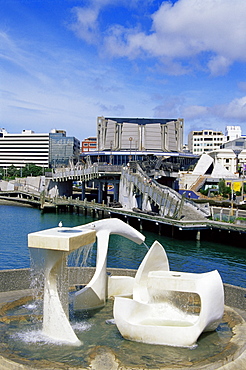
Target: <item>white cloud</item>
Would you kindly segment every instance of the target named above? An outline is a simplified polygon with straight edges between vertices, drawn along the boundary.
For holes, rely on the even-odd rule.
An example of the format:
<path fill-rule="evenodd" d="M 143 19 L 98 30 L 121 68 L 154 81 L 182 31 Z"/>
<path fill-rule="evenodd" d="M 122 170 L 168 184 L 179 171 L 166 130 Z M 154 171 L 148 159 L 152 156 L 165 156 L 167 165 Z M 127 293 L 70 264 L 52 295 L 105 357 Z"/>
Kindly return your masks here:
<path fill-rule="evenodd" d="M 245 122 L 246 120 L 246 96 L 242 96 L 244 97 L 233 99 L 229 104 L 225 105 L 215 106 L 213 109 L 213 113 L 228 120 L 236 120 L 241 122 Z"/>
<path fill-rule="evenodd" d="M 183 97 L 179 96 L 171 96 L 173 97 L 164 98 L 162 103 L 157 106 L 153 109 L 154 111 L 154 116 L 159 117 L 176 118 L 181 117 L 182 109 L 184 105 L 185 101 Z"/>
<path fill-rule="evenodd" d="M 209 114 L 209 108 L 204 106 L 194 105 L 185 107 L 184 108 L 182 111 L 184 118 L 190 120 L 188 119 L 200 118 Z"/>
<path fill-rule="evenodd" d="M 85 41 L 90 44 L 100 44 L 101 38 L 101 33 L 99 21 L 99 16 L 101 11 L 108 6 L 112 6 L 116 9 L 120 6 L 131 8 L 135 8 L 140 2 L 141 7 L 145 7 L 149 0 L 133 0 L 130 2 L 127 0 L 121 0 L 117 1 L 113 0 L 91 0 L 87 1 L 87 5 L 83 7 L 79 6 L 72 8 L 72 12 L 75 18 L 75 20 L 71 23 L 70 28 L 75 32 L 77 36 Z M 117 28 L 117 24 L 115 27 Z"/>
<path fill-rule="evenodd" d="M 188 99 L 184 97 L 178 96 L 174 96 L 169 98 L 163 99 L 162 96 L 162 101 L 159 105 L 154 108 L 154 115 L 156 116 L 171 117 L 176 118 L 180 117 L 185 119 L 185 126 L 189 125 L 193 122 L 199 122 L 199 125 L 203 126 L 203 128 L 208 127 L 209 122 L 214 122 L 210 125 L 217 124 L 221 124 L 224 126 L 229 123 L 236 125 L 241 122 L 241 123 L 246 122 L 246 95 L 240 98 L 236 98 L 229 102 L 224 104 L 218 105 L 213 105 L 209 106 L 203 105 L 188 104 Z M 211 128 L 214 126 L 210 126 Z"/>
<path fill-rule="evenodd" d="M 76 18 L 76 22 L 75 23 L 71 25 L 71 29 L 77 34 L 77 36 L 85 40 L 87 43 L 91 44 L 97 43 L 98 25 L 98 19 L 99 9 L 97 8 L 91 9 L 93 8 L 83 8 L 75 7 L 77 8 L 73 8 L 73 14 L 74 12 Z"/>
<path fill-rule="evenodd" d="M 99 34 L 98 16 L 103 7 L 109 4 L 110 0 L 106 1 L 93 1 L 90 8 L 77 8 L 77 21 L 76 28 L 79 36 L 90 42 L 98 31 L 97 37 L 103 37 L 101 44 L 107 53 L 117 57 L 122 56 L 130 58 L 135 58 L 142 54 L 156 58 L 162 58 L 163 64 L 170 63 L 174 60 L 187 60 L 191 58 L 196 58 L 202 55 L 207 61 L 207 67 L 212 75 L 225 74 L 230 66 L 235 61 L 246 61 L 246 2 L 241 0 L 179 0 L 173 4 L 165 0 L 154 14 L 149 14 L 152 18 L 152 26 L 149 32 L 143 31 L 144 25 L 141 30 L 138 24 L 128 28 L 112 23 L 103 36 Z M 119 6 L 128 4 L 120 1 Z M 116 8 L 116 2 L 112 1 Z M 184 69 L 183 73 L 188 71 Z"/>
<path fill-rule="evenodd" d="M 215 76 L 224 75 L 227 73 L 232 62 L 226 58 L 222 56 L 216 56 L 212 58 L 211 59 L 208 63 L 209 71 L 210 69 L 211 74 Z"/>

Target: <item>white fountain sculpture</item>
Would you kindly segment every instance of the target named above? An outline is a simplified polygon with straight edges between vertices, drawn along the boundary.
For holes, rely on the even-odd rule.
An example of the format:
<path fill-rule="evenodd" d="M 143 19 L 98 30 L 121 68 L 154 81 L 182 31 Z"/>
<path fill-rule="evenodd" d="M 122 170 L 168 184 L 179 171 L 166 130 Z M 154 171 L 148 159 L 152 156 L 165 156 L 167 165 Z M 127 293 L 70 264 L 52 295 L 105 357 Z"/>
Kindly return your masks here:
<path fill-rule="evenodd" d="M 44 335 L 56 341 L 77 345 L 82 344 L 74 332 L 70 324 L 68 314 L 68 295 L 67 286 L 63 287 L 63 292 L 59 295 L 58 288 L 58 282 L 62 279 L 67 285 L 67 279 L 62 275 L 66 274 L 66 258 L 69 253 L 81 247 L 95 242 L 96 238 L 96 231 L 81 228 L 80 230 L 74 230 L 74 228 L 66 228 L 61 226 L 59 227 L 28 234 L 28 248 L 43 249 L 45 262 L 44 273 L 44 290 L 43 313 L 43 326 L 42 331 Z"/>
<path fill-rule="evenodd" d="M 168 260 L 165 250 L 159 242 L 155 241 L 143 260 L 134 278 L 127 276 L 116 276 L 108 277 L 106 270 L 109 236 L 113 234 L 121 235 L 139 244 L 143 243 L 145 238 L 141 233 L 119 219 L 105 219 L 80 226 L 69 228 L 60 227 L 29 234 L 28 239 L 28 246 L 32 248 L 43 249 L 45 253 L 45 272 L 43 315 L 43 334 L 57 341 L 77 345 L 81 344 L 70 324 L 68 314 L 68 278 L 62 279 L 66 273 L 66 258 L 69 253 L 81 247 L 95 242 L 97 237 L 97 252 L 96 269 L 93 277 L 88 284 L 74 295 L 74 310 L 94 309 L 104 306 L 108 296 L 115 296 L 114 317 L 116 325 L 124 338 L 145 343 L 179 346 L 192 346 L 203 331 L 215 329 L 222 317 L 224 309 L 224 294 L 222 281 L 217 270 L 202 274 L 187 273 L 170 271 Z M 183 309 L 182 304 L 183 295 L 188 293 L 190 299 L 199 298 L 200 306 L 200 312 L 198 313 Z M 62 280 L 65 284 L 62 295 L 58 291 L 58 282 Z"/>
<path fill-rule="evenodd" d="M 73 229 L 79 229 L 95 230 L 97 238 L 97 249 L 96 268 L 95 273 L 90 282 L 83 288 L 75 293 L 74 298 L 74 310 L 88 310 L 103 307 L 109 294 L 108 292 L 110 289 L 110 295 L 132 293 L 134 279 L 130 277 L 108 277 L 106 270 L 109 238 L 111 234 L 116 234 L 122 236 L 139 244 L 143 243 L 145 239 L 144 235 L 143 235 L 135 229 L 119 219 L 113 218 L 105 219 L 93 222 L 86 225 L 76 227 Z"/>
<path fill-rule="evenodd" d="M 168 345 L 175 346 L 191 346 L 195 344 L 198 338 L 203 331 L 208 331 L 215 330 L 219 323 L 223 315 L 224 309 L 224 292 L 221 278 L 217 270 L 206 273 L 199 274 L 178 272 L 169 271 L 168 261 L 163 247 L 156 241 L 147 253 L 145 258 L 139 268 L 136 275 L 133 287 L 133 298 L 116 296 L 114 304 L 114 319 L 119 331 L 123 337 L 130 340 L 152 344 Z M 200 308 L 200 312 L 191 312 L 183 307 L 182 296 L 184 300 L 184 293 L 190 299 L 198 298 Z"/>

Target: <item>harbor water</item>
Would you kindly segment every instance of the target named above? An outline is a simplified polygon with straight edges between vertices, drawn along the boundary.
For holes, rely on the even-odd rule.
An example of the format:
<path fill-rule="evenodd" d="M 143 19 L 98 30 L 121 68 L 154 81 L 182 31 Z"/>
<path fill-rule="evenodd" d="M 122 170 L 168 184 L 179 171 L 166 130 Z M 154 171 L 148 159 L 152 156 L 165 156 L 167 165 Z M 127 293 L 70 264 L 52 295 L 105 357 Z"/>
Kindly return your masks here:
<path fill-rule="evenodd" d="M 146 238 L 146 244 L 150 247 L 155 240 L 158 240 L 164 247 L 168 256 L 171 270 L 177 271 L 201 273 L 217 269 L 221 275 L 223 282 L 234 285 L 246 288 L 246 246 L 230 246 L 214 242 L 190 240 L 178 240 L 159 235 L 148 231 L 142 230 Z M 65 227 L 73 227 L 96 220 L 89 216 L 65 213 L 43 213 L 39 210 L 34 208 L 11 205 L 0 205 L 0 218 L 1 222 L 0 245 L 0 269 L 13 269 L 26 268 L 30 267 L 30 257 L 28 248 L 27 237 L 29 233 L 50 228 L 56 227 L 61 220 Z M 128 240 L 118 236 L 111 236 L 110 241 L 107 266 L 113 268 L 124 268 L 137 269 L 145 255 L 147 250 L 145 245 L 138 245 Z M 93 249 L 87 264 L 89 266 L 95 266 L 96 246 Z"/>

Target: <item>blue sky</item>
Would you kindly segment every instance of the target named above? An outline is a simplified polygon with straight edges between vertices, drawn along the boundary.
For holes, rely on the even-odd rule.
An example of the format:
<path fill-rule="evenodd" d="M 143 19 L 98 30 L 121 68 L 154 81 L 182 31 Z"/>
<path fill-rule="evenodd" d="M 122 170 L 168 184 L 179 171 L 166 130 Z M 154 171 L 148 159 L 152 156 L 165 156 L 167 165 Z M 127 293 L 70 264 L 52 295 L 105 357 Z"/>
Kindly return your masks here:
<path fill-rule="evenodd" d="M 65 129 L 68 136 L 75 136 L 80 140 L 96 134 L 96 116 L 184 118 L 184 143 L 190 130 L 209 129 L 225 131 L 225 125 L 240 125 L 244 135 L 246 131 L 246 0 L 178 0 L 174 1 L 134 0 L 0 0 L 0 126 L 12 133 L 20 132 L 24 129 L 31 129 L 37 132 L 49 132 L 52 128 Z"/>

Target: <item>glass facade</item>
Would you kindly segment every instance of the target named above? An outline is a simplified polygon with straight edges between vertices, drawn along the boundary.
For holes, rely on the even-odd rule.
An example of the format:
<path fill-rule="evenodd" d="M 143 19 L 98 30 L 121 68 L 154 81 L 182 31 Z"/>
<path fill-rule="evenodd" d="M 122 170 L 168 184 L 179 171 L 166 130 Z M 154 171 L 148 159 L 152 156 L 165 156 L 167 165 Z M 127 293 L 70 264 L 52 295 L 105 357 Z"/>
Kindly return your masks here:
<path fill-rule="evenodd" d="M 52 168 L 67 166 L 71 166 L 75 164 L 79 161 L 80 148 L 80 144 L 79 140 L 74 137 L 66 137 L 66 132 L 57 132 L 55 133 L 50 133 L 50 156 L 49 161 Z"/>

